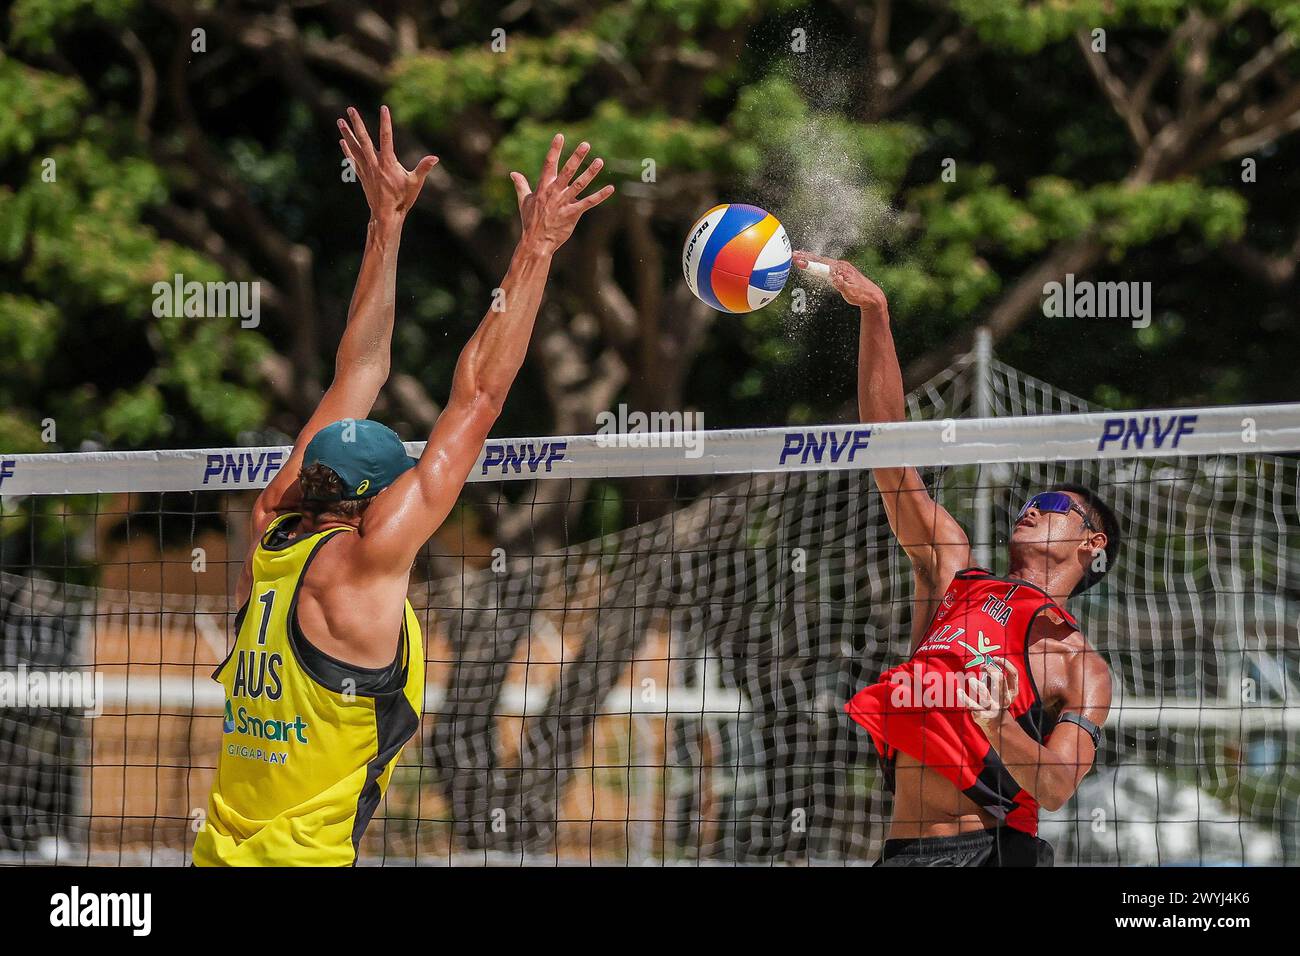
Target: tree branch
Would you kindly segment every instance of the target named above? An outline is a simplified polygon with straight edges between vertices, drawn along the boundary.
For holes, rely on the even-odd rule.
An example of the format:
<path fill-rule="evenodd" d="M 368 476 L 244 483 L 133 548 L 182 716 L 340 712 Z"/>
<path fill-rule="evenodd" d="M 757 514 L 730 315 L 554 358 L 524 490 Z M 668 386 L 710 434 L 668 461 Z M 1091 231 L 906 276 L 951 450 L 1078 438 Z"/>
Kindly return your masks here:
<path fill-rule="evenodd" d="M 1133 142 L 1139 152 L 1145 150 L 1150 142 L 1150 135 L 1142 115 L 1140 107 L 1132 93 L 1109 67 L 1103 54 L 1091 50 L 1091 38 L 1088 32 L 1082 30 L 1075 33 L 1075 39 L 1086 65 L 1117 115 L 1124 121 Z"/>
<path fill-rule="evenodd" d="M 120 43 L 136 63 L 140 86 L 140 99 L 137 109 L 135 125 L 136 136 L 142 141 L 148 141 L 150 124 L 156 107 L 158 95 L 158 83 L 157 72 L 146 48 L 137 35 L 129 29 L 123 29 L 117 35 Z"/>
<path fill-rule="evenodd" d="M 892 114 L 903 107 L 926 86 L 954 59 L 971 48 L 976 33 L 966 26 L 956 32 L 942 37 L 909 73 L 906 79 L 887 100 L 885 115 Z"/>

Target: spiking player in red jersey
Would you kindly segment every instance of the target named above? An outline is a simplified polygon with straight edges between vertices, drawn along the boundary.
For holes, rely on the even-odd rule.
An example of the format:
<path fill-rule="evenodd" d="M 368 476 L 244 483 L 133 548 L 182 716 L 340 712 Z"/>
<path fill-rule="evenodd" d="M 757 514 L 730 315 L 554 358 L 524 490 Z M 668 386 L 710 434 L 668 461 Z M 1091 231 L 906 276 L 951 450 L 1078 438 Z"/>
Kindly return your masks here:
<path fill-rule="evenodd" d="M 1088 645 L 1064 603 L 1097 581 L 1113 563 L 1120 539 L 1115 513 L 1091 491 L 1077 485 L 1057 485 L 1029 497 L 1012 528 L 1007 577 L 972 567 L 970 541 L 951 515 L 932 498 L 914 468 L 880 468 L 873 471 L 893 531 L 913 566 L 914 592 L 910 658 L 852 697 L 846 711 L 866 729 L 883 760 L 894 797 L 892 818 L 879 866 L 965 866 L 1052 865 L 1052 847 L 1037 836 L 1039 806 L 1056 810 L 1068 800 L 1093 764 L 1111 699 L 1111 673 L 1106 661 Z M 796 251 L 793 264 L 804 269 L 811 260 L 829 265 L 831 284 L 861 312 L 858 382 L 859 413 L 864 422 L 901 421 L 905 416 L 904 392 L 883 291 L 848 263 Z"/>

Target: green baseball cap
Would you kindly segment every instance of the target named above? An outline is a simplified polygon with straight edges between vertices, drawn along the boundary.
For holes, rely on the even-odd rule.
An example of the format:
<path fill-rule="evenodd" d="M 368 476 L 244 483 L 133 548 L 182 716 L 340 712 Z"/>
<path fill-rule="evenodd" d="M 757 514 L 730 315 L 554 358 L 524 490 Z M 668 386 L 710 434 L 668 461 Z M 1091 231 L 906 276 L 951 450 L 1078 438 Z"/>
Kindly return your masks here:
<path fill-rule="evenodd" d="M 304 467 L 316 464 L 325 465 L 338 475 L 343 486 L 342 499 L 357 500 L 370 497 L 392 484 L 400 475 L 415 466 L 416 460 L 408 456 L 400 437 L 385 425 L 372 420 L 343 419 L 332 423 L 319 431 L 307 446 L 304 459 Z"/>

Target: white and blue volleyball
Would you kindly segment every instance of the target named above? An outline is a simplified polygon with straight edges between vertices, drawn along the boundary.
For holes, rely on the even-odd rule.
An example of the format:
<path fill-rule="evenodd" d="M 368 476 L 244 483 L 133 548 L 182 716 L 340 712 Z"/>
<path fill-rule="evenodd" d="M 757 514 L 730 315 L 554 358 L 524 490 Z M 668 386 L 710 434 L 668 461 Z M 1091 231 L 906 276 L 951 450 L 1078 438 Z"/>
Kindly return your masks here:
<path fill-rule="evenodd" d="M 682 256 L 684 274 L 692 293 L 714 309 L 729 313 L 746 313 L 762 307 L 772 301 L 784 287 L 791 269 L 791 245 L 783 226 L 773 215 L 756 206 L 733 203 L 714 206 L 694 224 L 687 237 Z"/>

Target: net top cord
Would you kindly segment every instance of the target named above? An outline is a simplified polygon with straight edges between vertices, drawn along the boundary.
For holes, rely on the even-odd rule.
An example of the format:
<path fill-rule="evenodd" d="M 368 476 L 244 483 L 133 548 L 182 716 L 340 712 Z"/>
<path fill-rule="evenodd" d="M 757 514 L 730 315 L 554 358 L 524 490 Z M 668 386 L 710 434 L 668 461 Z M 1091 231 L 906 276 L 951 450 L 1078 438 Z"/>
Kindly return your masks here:
<path fill-rule="evenodd" d="M 1119 411 L 703 431 L 658 431 L 592 435 L 489 439 L 468 478 L 471 483 L 514 480 L 634 477 L 656 475 L 714 475 L 793 471 L 841 471 L 906 466 L 918 467 L 1300 452 L 1300 403 Z M 290 454 L 287 445 L 152 451 L 103 451 L 0 456 L 0 496 L 18 496 L 160 491 L 244 490 L 264 487 Z M 425 442 L 407 442 L 408 453 L 419 456 Z"/>

